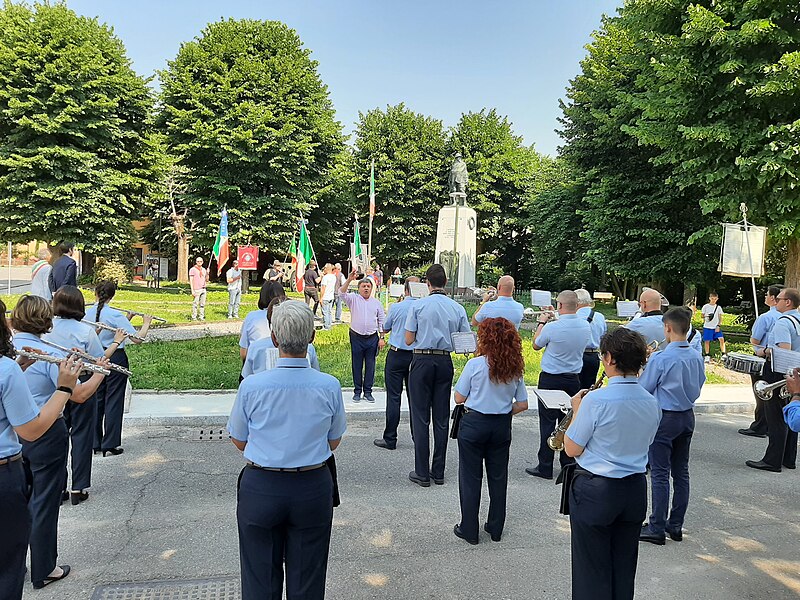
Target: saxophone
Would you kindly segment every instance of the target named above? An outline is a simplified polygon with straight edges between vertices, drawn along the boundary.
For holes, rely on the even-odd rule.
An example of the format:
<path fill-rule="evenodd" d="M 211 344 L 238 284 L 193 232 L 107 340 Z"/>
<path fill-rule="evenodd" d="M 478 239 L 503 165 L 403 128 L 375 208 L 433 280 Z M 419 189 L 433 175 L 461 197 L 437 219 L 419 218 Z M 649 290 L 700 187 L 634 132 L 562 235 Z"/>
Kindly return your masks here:
<path fill-rule="evenodd" d="M 550 436 L 547 441 L 549 447 L 555 451 L 563 451 L 564 447 L 564 436 L 571 423 L 573 416 L 573 409 L 569 408 Z M 606 376 L 604 371 L 595 383 L 586 391 L 584 395 L 601 387 Z"/>

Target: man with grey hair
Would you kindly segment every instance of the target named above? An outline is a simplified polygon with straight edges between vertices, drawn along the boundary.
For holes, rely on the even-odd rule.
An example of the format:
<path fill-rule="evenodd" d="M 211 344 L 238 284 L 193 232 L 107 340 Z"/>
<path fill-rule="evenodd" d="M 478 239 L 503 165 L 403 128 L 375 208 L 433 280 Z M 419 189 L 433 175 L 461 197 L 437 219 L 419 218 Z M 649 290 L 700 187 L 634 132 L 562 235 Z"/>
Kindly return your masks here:
<path fill-rule="evenodd" d="M 581 389 L 587 389 L 594 384 L 598 375 L 600 360 L 598 352 L 600 338 L 607 330 L 606 320 L 603 314 L 595 310 L 593 301 L 590 294 L 586 289 L 580 288 L 575 291 L 578 303 L 577 315 L 585 320 L 590 324 L 591 336 L 590 344 L 585 348 L 583 356 L 583 367 L 579 376 Z"/>
<path fill-rule="evenodd" d="M 508 275 L 504 275 L 498 279 L 496 298 L 491 300 L 485 295 L 481 304 L 476 312 L 473 316 L 471 322 L 472 326 L 478 326 L 484 319 L 491 318 L 505 318 L 514 324 L 517 329 L 519 329 L 523 318 L 524 306 L 513 299 L 515 284 L 514 278 Z"/>
<path fill-rule="evenodd" d="M 37 255 L 38 259 L 31 268 L 31 294 L 37 296 L 41 297 L 48 301 L 52 301 L 52 294 L 48 282 L 52 267 L 49 262 L 50 252 L 45 246 L 38 251 Z"/>
<path fill-rule="evenodd" d="M 576 314 L 578 306 L 578 296 L 573 290 L 564 290 L 557 297 L 558 320 L 554 320 L 554 313 L 544 313 L 539 316 L 534 334 L 533 350 L 544 350 L 538 382 L 538 388 L 544 390 L 562 390 L 572 397 L 581 390 L 579 375 L 582 371 L 584 350 L 591 344 L 591 328 L 587 321 Z M 548 445 L 547 441 L 563 415 L 559 409 L 548 409 L 539 399 L 538 404 L 540 439 L 538 455 L 538 465 L 534 468 L 526 468 L 527 474 L 545 479 L 552 479 L 553 473 L 554 452 Z M 559 458 L 562 468 L 573 461 L 562 451 Z"/>
<path fill-rule="evenodd" d="M 346 430 L 346 419 L 340 384 L 333 376 L 313 370 L 306 359 L 307 347 L 314 337 L 314 319 L 310 308 L 300 301 L 289 300 L 274 308 L 271 335 L 280 352 L 276 367 L 247 377 L 240 385 L 227 427 L 233 444 L 242 451 L 247 462 L 239 478 L 236 510 L 239 540 L 242 592 L 244 598 L 283 597 L 284 577 L 288 597 L 324 598 L 335 492 L 333 454 Z"/>

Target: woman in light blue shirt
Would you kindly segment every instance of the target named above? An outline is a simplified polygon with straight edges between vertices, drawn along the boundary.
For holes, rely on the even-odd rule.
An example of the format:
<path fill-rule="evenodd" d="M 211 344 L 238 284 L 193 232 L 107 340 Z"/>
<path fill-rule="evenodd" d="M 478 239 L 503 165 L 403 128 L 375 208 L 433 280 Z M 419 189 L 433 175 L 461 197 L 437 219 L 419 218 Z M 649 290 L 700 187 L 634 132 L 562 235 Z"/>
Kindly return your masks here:
<path fill-rule="evenodd" d="M 479 324 L 477 356 L 468 361 L 455 387 L 455 402 L 467 407 L 458 431 L 459 459 L 459 482 L 461 522 L 454 527 L 454 535 L 476 545 L 479 540 L 479 513 L 484 463 L 490 500 L 488 518 L 484 528 L 493 541 L 500 541 L 505 523 L 509 456 L 512 426 L 512 416 L 528 408 L 527 393 L 523 377 L 524 369 L 521 338 L 514 324 L 506 318 L 486 318 Z"/>
<path fill-rule="evenodd" d="M 126 316 L 124 312 L 110 307 L 117 289 L 116 283 L 112 281 L 99 282 L 95 288 L 96 303 L 86 308 L 87 320 L 100 323 L 125 331 L 128 337 L 120 342 L 111 331 L 102 330 L 97 333 L 105 351 L 111 350 L 110 361 L 128 369 L 129 363 L 125 348 L 129 341 L 135 344 L 141 343 L 141 339 L 134 339 L 131 335 L 142 339 L 147 335 L 152 319 L 151 315 L 144 315 L 142 327 L 137 331 L 130 322 L 131 315 Z M 117 455 L 123 452 L 121 445 L 125 393 L 129 376 L 113 370 L 97 390 L 97 414 L 93 446 L 95 452 L 101 452 L 104 457 L 108 454 Z"/>
<path fill-rule="evenodd" d="M 281 296 L 274 296 L 274 289 L 266 283 L 261 287 L 258 303 L 258 309 L 250 312 L 246 315 L 241 327 L 239 344 L 240 348 L 240 356 L 244 364 L 250 344 L 256 341 L 270 336 L 270 326 L 267 311 L 272 300 L 278 298 L 285 299 L 285 294 Z M 279 290 L 283 291 L 282 286 Z"/>
<path fill-rule="evenodd" d="M 234 445 L 242 451 L 248 463 L 239 477 L 237 511 L 243 600 L 283 597 L 284 580 L 287 598 L 323 599 L 324 595 L 334 502 L 334 484 L 329 462 L 346 429 L 346 420 L 340 384 L 336 378 L 310 368 L 306 357 L 307 347 L 314 335 L 314 317 L 308 306 L 298 301 L 286 301 L 275 308 L 272 334 L 277 341 L 280 355 L 276 368 L 250 376 L 240 385 L 227 427 Z"/>
<path fill-rule="evenodd" d="M 68 442 L 67 428 L 63 418 L 57 418 L 49 429 L 35 441 L 22 441 L 22 453 L 33 474 L 30 507 L 32 522 L 30 542 L 31 562 L 31 577 L 34 587 L 43 587 L 48 581 L 61 579 L 68 570 L 57 566 L 57 535 L 59 508 L 61 503 L 67 462 Z M 41 342 L 40 337 L 51 330 L 53 316 L 50 303 L 38 296 L 23 296 L 12 312 L 11 325 L 16 332 L 13 338 L 14 345 L 18 350 L 29 348 L 58 356 L 64 356 Z M 24 377 L 36 405 L 40 408 L 46 404 L 58 389 L 59 367 L 51 363 L 38 361 L 26 369 Z M 72 402 L 82 403 L 92 396 L 103 379 L 103 375 L 95 374 L 85 382 L 74 385 L 70 393 Z M 101 359 L 98 364 L 104 365 L 108 362 Z"/>
<path fill-rule="evenodd" d="M 633 598 L 640 532 L 647 508 L 647 484 L 645 474 L 649 448 L 654 439 L 661 417 L 661 410 L 656 399 L 639 384 L 638 375 L 647 358 L 647 344 L 642 334 L 621 327 L 602 336 L 599 349 L 604 370 L 609 379 L 607 387 L 588 393 L 584 389 L 572 398 L 573 418 L 564 438 L 566 454 L 576 458 L 577 465 L 569 494 L 572 567 L 572 600 L 617 600 Z"/>
<path fill-rule="evenodd" d="M 126 332 L 119 328 L 113 338 L 114 343 L 108 350 L 104 349 L 93 327 L 81 322 L 85 315 L 85 301 L 83 295 L 76 286 L 62 286 L 53 296 L 52 303 L 54 318 L 52 331 L 44 335 L 43 339 L 67 348 L 76 348 L 97 358 L 112 356 L 117 346 L 125 340 Z M 71 444 L 71 457 L 70 468 L 72 485 L 69 495 L 72 504 L 76 505 L 89 498 L 88 489 L 91 485 L 92 455 L 97 414 L 97 400 L 94 394 L 82 404 L 71 402 L 67 404 L 64 414 Z M 89 374 L 81 376 L 81 381 L 89 380 Z"/>
<path fill-rule="evenodd" d="M 0 300 L 0 527 L 4 533 L 0 537 L 0 591 L 4 597 L 13 600 L 21 600 L 25 575 L 25 562 L 31 531 L 31 514 L 28 508 L 28 486 L 26 472 L 27 466 L 22 459 L 22 445 L 19 438 L 34 442 L 49 431 L 54 423 L 58 419 L 76 384 L 80 366 L 75 360 L 69 359 L 61 364 L 58 370 L 57 383 L 58 387 L 40 407 L 36 404 L 27 385 L 21 368 L 13 359 L 15 352 L 11 337 L 11 332 L 5 317 L 6 305 Z M 66 576 L 70 568 L 55 567 L 46 579 L 48 583 Z M 25 367 L 30 367 L 31 362 L 26 360 Z M 46 584 L 44 580 L 35 583 Z"/>

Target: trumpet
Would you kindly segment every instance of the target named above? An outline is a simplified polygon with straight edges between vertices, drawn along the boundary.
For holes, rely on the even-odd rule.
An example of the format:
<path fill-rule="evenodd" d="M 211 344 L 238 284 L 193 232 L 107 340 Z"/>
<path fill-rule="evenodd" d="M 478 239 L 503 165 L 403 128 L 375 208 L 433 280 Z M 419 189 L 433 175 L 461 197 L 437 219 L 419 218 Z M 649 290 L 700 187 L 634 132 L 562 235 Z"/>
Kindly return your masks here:
<path fill-rule="evenodd" d="M 53 364 L 59 364 L 65 360 L 65 358 L 61 358 L 51 355 L 34 352 L 30 352 L 22 350 L 16 350 L 16 356 L 31 360 L 47 362 Z M 110 375 L 110 370 L 92 363 L 82 361 L 80 364 L 82 370 L 104 375 Z"/>
<path fill-rule="evenodd" d="M 565 410 L 565 415 L 558 424 L 553 432 L 549 437 L 547 441 L 549 447 L 555 451 L 563 451 L 564 447 L 564 440 L 565 434 L 571 423 L 574 413 L 571 407 Z M 601 387 L 606 376 L 604 371 L 595 383 L 588 389 L 584 395 Z"/>
<path fill-rule="evenodd" d="M 780 398 L 783 400 L 789 399 L 790 395 L 786 386 L 786 380 L 782 380 L 772 383 L 768 383 L 762 380 L 757 380 L 753 386 L 754 393 L 761 401 L 770 401 L 775 390 L 780 390 Z"/>
<path fill-rule="evenodd" d="M 150 316 L 152 320 L 164 323 L 168 320 L 153 315 L 149 315 L 145 313 L 140 312 L 106 305 L 110 309 L 141 317 Z"/>
<path fill-rule="evenodd" d="M 116 328 L 110 326 L 103 323 L 94 322 L 86 319 L 82 319 L 81 322 L 99 329 L 112 332 L 117 332 Z M 139 336 L 132 334 L 126 334 L 128 338 L 134 340 L 143 342 L 145 339 Z"/>
<path fill-rule="evenodd" d="M 90 363 L 96 363 L 98 359 L 91 354 L 81 351 L 67 348 L 47 340 L 40 339 L 41 342 L 49 346 L 68 354 L 73 354 Z M 131 371 L 120 365 L 111 362 L 109 369 L 123 374 L 129 376 L 133 375 Z"/>

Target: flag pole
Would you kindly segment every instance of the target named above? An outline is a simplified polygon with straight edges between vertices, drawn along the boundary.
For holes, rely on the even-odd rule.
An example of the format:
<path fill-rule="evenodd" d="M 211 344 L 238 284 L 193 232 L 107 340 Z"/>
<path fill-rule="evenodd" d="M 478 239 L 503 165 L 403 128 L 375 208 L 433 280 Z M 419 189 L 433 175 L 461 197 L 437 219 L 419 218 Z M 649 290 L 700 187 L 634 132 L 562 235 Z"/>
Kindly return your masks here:
<path fill-rule="evenodd" d="M 743 201 L 740 205 L 740 210 L 742 214 L 745 232 L 745 236 L 747 248 L 750 269 L 752 289 L 754 301 L 754 309 L 756 320 L 759 316 L 758 305 L 758 298 L 756 288 L 755 276 L 753 266 L 753 262 L 749 236 L 749 228 L 747 220 L 747 206 Z"/>
<path fill-rule="evenodd" d="M 375 197 L 374 174 L 374 157 L 371 164 L 370 187 L 370 213 L 368 239 L 368 260 L 367 267 L 371 269 L 372 259 L 372 242 L 373 220 L 375 209 Z"/>
<path fill-rule="evenodd" d="M 319 262 L 318 262 L 310 235 L 308 232 L 308 228 L 306 227 L 307 234 L 309 245 L 311 246 L 312 254 L 313 259 L 319 269 Z M 300 211 L 298 211 L 300 217 L 300 221 L 305 225 L 308 221 L 305 219 Z"/>

